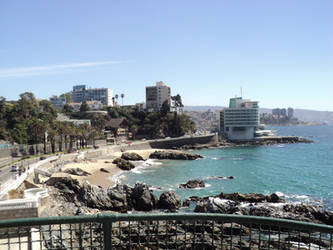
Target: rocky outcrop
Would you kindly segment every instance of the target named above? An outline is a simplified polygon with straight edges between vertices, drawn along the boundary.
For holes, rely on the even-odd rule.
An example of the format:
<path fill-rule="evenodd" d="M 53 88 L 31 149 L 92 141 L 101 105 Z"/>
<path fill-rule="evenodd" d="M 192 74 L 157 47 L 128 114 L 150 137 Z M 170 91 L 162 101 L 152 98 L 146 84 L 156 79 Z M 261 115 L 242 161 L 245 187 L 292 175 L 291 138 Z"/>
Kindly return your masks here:
<path fill-rule="evenodd" d="M 166 160 L 166 159 L 171 160 L 195 160 L 200 158 L 204 158 L 201 155 L 197 154 L 193 154 L 185 152 L 177 151 L 155 151 L 154 153 L 150 154 L 149 158 L 151 159 L 155 159 Z"/>
<path fill-rule="evenodd" d="M 135 166 L 135 165 L 130 162 L 130 161 L 122 159 L 123 158 L 117 158 L 113 161 L 113 165 L 114 164 L 118 165 L 116 166 L 123 170 L 128 171 L 136 167 Z"/>
<path fill-rule="evenodd" d="M 95 208 L 101 210 L 109 210 L 122 212 L 126 212 L 134 209 L 138 211 L 150 211 L 157 208 L 158 199 L 149 188 L 149 186 L 143 183 L 136 183 L 134 187 L 131 187 L 127 185 L 118 185 L 106 189 L 84 182 L 81 186 L 78 181 L 69 177 L 51 177 L 46 183 L 47 185 L 56 187 L 64 198 L 70 202 L 74 202 L 90 208 Z M 170 208 L 172 203 L 170 198 Z M 162 202 L 161 204 L 166 204 Z"/>
<path fill-rule="evenodd" d="M 143 157 L 142 158 L 139 154 L 135 153 L 132 153 L 126 152 L 122 154 L 121 158 L 125 160 L 132 161 L 142 161 L 144 160 Z"/>
<path fill-rule="evenodd" d="M 156 207 L 158 200 L 156 196 L 149 190 L 149 186 L 143 183 L 136 183 L 133 189 L 133 191 L 131 195 L 132 200 L 134 209 L 138 211 L 150 211 L 156 208 Z"/>
<path fill-rule="evenodd" d="M 165 191 L 167 192 L 162 193 L 158 202 L 158 203 L 157 207 L 161 209 L 165 209 L 173 211 L 180 208 L 181 204 L 181 201 L 179 196 L 174 192 L 170 191 Z"/>
<path fill-rule="evenodd" d="M 269 196 L 268 196 L 261 194 L 251 193 L 247 194 L 239 193 L 235 193 L 227 194 L 222 192 L 219 196 L 218 194 L 218 198 L 223 199 L 225 199 L 240 202 L 256 202 L 254 203 L 261 202 L 268 202 L 275 203 L 286 202 L 282 199 L 281 199 L 275 194 L 274 193 Z"/>
<path fill-rule="evenodd" d="M 67 173 L 72 175 L 81 176 L 86 176 L 91 175 L 91 174 L 79 168 L 70 168 L 65 170 L 62 172 Z"/>
<path fill-rule="evenodd" d="M 229 194 L 221 193 L 220 195 L 212 197 L 206 197 L 202 198 L 198 197 L 191 197 L 183 202 L 183 206 L 189 206 L 191 202 L 196 203 L 194 212 L 205 213 L 213 213 L 234 214 L 245 215 L 280 218 L 307 222 L 320 223 L 331 225 L 333 225 L 333 212 L 323 211 L 321 207 L 303 204 L 288 203 L 275 194 L 272 194 L 268 196 L 261 194 L 256 194 L 252 193 L 248 194 L 236 193 Z"/>
<path fill-rule="evenodd" d="M 180 183 L 179 188 L 186 189 L 202 188 L 205 187 L 205 183 L 203 181 L 199 180 L 189 180 L 188 182 L 184 184 L 181 184 Z"/>

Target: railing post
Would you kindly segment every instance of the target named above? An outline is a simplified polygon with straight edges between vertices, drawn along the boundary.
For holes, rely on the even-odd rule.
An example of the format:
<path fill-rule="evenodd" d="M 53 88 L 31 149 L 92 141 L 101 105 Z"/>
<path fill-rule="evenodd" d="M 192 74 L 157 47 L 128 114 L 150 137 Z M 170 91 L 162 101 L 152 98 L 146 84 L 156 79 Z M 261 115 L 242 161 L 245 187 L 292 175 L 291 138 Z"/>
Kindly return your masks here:
<path fill-rule="evenodd" d="M 112 228 L 112 221 L 106 219 L 103 223 L 104 242 L 104 249 L 108 250 L 112 249 L 112 238 L 111 234 Z"/>

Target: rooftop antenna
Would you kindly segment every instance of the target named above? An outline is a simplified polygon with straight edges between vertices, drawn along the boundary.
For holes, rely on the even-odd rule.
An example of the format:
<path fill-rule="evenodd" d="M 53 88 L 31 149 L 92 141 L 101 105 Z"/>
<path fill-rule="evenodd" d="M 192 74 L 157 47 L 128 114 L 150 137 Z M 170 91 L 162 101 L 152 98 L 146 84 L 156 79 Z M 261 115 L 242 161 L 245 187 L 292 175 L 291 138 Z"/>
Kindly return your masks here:
<path fill-rule="evenodd" d="M 243 91 L 242 93 L 242 87 L 240 87 L 241 95 L 241 97 L 243 97 L 242 95 Z"/>

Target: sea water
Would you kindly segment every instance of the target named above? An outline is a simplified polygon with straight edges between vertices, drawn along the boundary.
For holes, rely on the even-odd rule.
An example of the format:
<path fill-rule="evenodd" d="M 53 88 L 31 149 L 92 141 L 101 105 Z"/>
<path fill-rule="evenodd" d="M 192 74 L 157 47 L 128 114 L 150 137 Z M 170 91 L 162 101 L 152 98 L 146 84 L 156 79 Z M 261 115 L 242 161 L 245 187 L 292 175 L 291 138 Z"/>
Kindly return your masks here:
<path fill-rule="evenodd" d="M 133 185 L 138 181 L 143 182 L 154 187 L 156 195 L 168 190 L 176 191 L 183 200 L 191 196 L 207 196 L 216 195 L 222 192 L 229 193 L 237 192 L 248 193 L 253 192 L 267 194 L 276 193 L 286 199 L 293 201 L 321 205 L 328 210 L 333 210 L 333 126 L 297 126 L 293 127 L 273 127 L 279 135 L 297 135 L 313 140 L 311 144 L 302 143 L 298 144 L 281 144 L 269 146 L 258 146 L 208 149 L 192 151 L 204 155 L 203 159 L 192 161 L 151 161 L 123 175 L 121 181 L 128 184 Z M 197 179 L 205 181 L 206 187 L 199 189 L 179 189 L 178 184 L 185 183 L 190 179 Z M 232 180 L 216 178 L 234 176 Z"/>

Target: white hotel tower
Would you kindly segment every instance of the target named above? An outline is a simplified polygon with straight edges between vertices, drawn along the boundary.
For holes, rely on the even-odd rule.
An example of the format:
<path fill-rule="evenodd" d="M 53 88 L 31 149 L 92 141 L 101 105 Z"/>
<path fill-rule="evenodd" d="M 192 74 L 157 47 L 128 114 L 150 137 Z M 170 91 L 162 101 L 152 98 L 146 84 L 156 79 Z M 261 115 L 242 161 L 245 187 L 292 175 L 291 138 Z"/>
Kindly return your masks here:
<path fill-rule="evenodd" d="M 259 125 L 259 107 L 257 101 L 252 101 L 243 99 L 240 97 L 236 98 L 230 98 L 229 108 L 226 108 L 220 112 L 220 130 L 222 134 L 226 136 L 230 140 L 238 141 L 242 141 L 253 140 L 255 137 L 255 132 Z"/>

